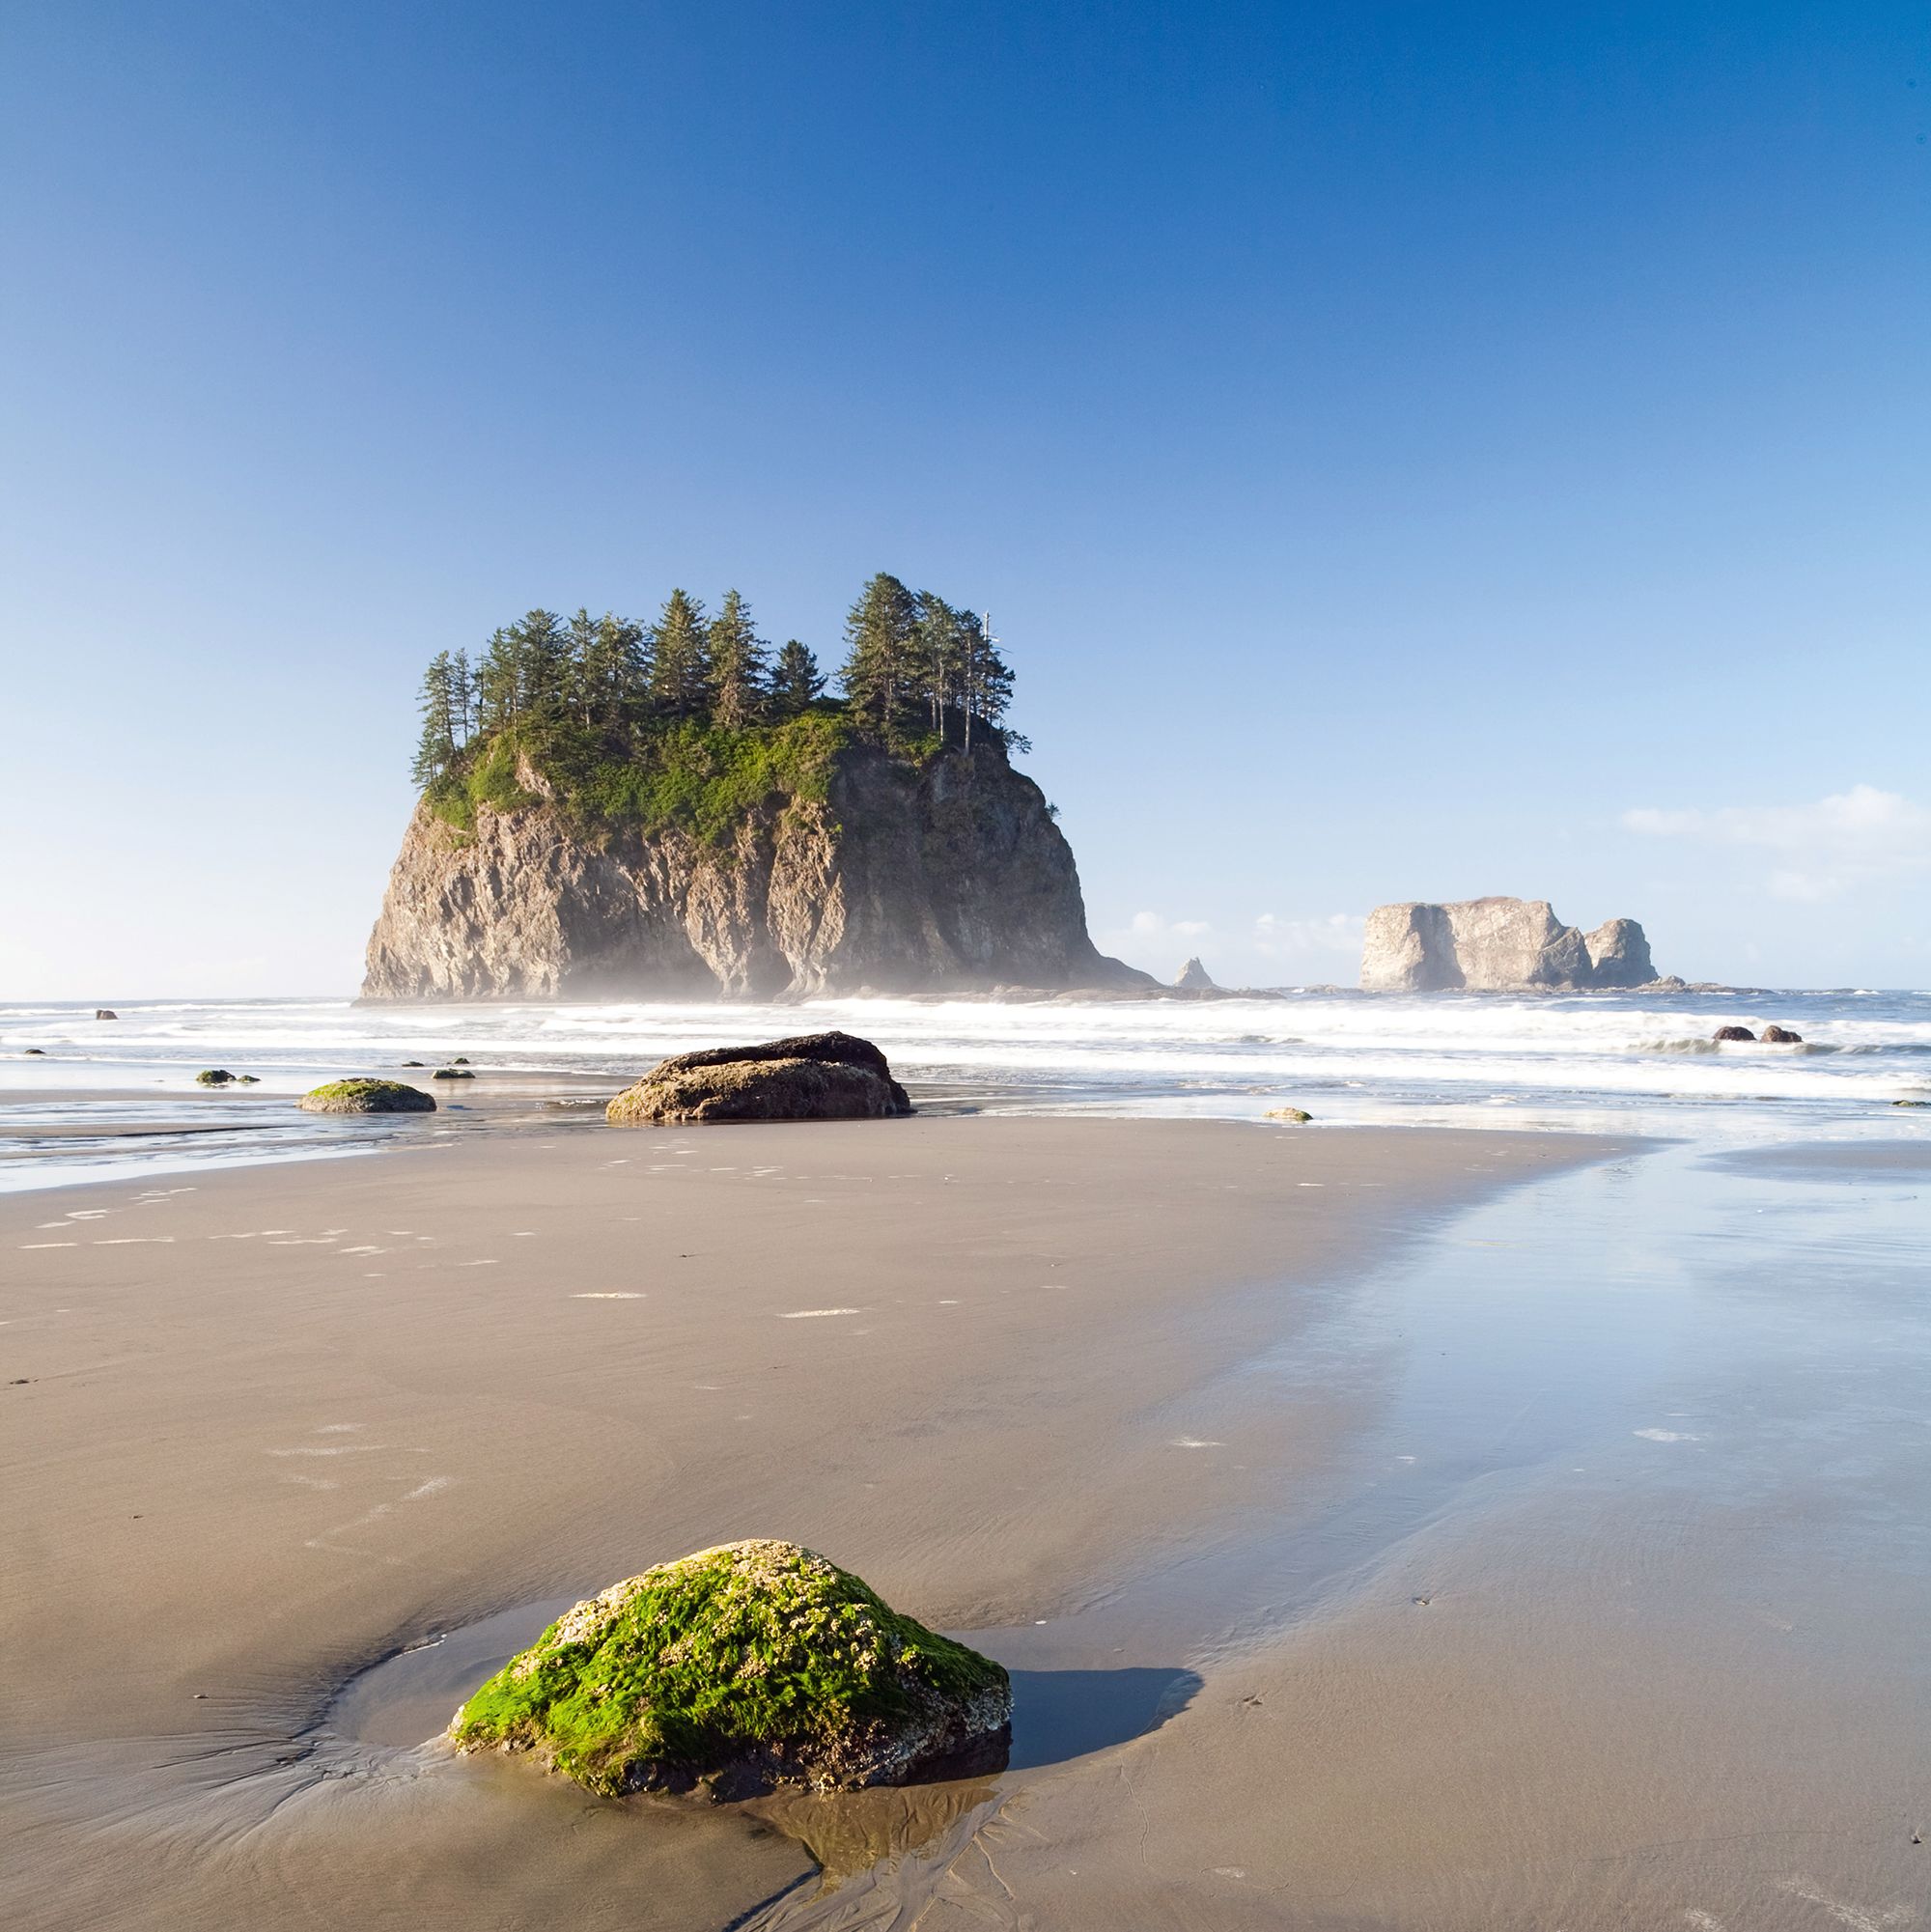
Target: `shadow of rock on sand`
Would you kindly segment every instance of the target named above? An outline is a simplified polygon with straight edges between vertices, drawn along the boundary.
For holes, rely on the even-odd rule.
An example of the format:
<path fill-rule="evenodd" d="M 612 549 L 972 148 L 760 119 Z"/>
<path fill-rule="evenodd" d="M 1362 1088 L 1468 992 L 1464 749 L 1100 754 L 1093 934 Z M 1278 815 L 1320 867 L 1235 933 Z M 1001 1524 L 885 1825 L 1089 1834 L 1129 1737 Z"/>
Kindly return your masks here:
<path fill-rule="evenodd" d="M 940 1898 L 971 1899 L 1001 1889 L 987 1835 L 1007 1828 L 1000 1815 L 1008 1795 L 990 1775 L 972 1778 L 834 1794 L 786 1792 L 754 1802 L 745 1809 L 801 1844 L 819 1864 L 819 1873 L 731 1922 L 724 1932 L 861 1932 L 910 1927 Z M 1142 1668 L 1013 1670 L 1014 1716 L 1007 1770 L 1037 1770 L 1092 1754 L 1151 1732 L 1189 1704 L 1203 1681 L 1190 1669 Z"/>
<path fill-rule="evenodd" d="M 1139 1668 L 1012 1671 L 1015 1706 L 1012 1745 L 1006 1764 L 1011 1771 L 1047 1767 L 1111 1747 L 1152 1731 L 1185 1708 L 1201 1688 L 1202 1679 L 1189 1669 Z"/>

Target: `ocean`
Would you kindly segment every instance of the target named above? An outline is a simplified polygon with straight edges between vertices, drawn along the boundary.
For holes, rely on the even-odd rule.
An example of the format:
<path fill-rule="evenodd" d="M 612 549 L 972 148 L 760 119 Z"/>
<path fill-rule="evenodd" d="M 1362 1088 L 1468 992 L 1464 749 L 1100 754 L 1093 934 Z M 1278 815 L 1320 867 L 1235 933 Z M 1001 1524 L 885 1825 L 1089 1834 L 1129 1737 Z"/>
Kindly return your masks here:
<path fill-rule="evenodd" d="M 1931 994 L 1855 990 L 1511 996 L 1486 994 L 1380 995 L 1329 992 L 1157 1000 L 833 999 L 788 1005 L 629 1003 L 361 1006 L 347 998 L 126 1001 L 101 1022 L 91 1004 L 0 1004 L 0 1190 L 369 1150 L 399 1131 L 555 1130 L 597 1118 L 596 1103 L 672 1051 L 838 1026 L 879 1042 L 921 1106 L 948 1111 L 1065 1111 L 1258 1119 L 1273 1106 L 1302 1106 L 1320 1128 L 1389 1123 L 1558 1128 L 1690 1138 L 1719 1144 L 1931 1133 L 1931 1116 L 1894 1104 L 1931 1098 Z M 315 1119 L 292 1105 L 311 1085 L 351 1073 L 392 1073 L 409 1059 L 430 1070 L 461 1053 L 480 1078 L 435 1086 L 444 1107 L 434 1123 Z M 1801 1046 L 1715 1043 L 1718 1026 L 1776 1024 L 1803 1035 Z M 207 1066 L 255 1076 L 257 1085 L 208 1091 L 193 1079 Z"/>

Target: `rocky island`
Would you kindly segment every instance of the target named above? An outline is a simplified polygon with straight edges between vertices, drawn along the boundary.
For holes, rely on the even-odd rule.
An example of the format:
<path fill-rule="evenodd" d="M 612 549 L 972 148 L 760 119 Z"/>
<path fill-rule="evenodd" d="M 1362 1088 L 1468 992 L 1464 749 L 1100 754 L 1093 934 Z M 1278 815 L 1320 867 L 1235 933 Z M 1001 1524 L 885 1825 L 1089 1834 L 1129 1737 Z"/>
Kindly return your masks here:
<path fill-rule="evenodd" d="M 1039 787 L 1010 763 L 1024 742 L 1005 726 L 1013 678 L 979 618 L 881 574 L 868 584 L 848 618 L 842 698 L 827 697 L 812 653 L 794 639 L 772 658 L 735 592 L 714 616 L 677 591 L 654 625 L 537 611 L 495 634 L 477 665 L 442 653 L 425 677 L 417 802 L 368 946 L 364 999 L 775 998 L 842 994 L 1131 987 L 1150 978 L 1098 952 L 1088 935 L 1075 858 Z"/>
<path fill-rule="evenodd" d="M 1565 991 L 1637 987 L 1656 980 L 1646 936 L 1635 920 L 1615 917 L 1587 934 L 1557 920 L 1549 902 L 1491 897 L 1452 903 L 1407 902 L 1377 907 L 1366 922 L 1360 984 L 1363 991 L 1405 993 L 1446 991 Z"/>

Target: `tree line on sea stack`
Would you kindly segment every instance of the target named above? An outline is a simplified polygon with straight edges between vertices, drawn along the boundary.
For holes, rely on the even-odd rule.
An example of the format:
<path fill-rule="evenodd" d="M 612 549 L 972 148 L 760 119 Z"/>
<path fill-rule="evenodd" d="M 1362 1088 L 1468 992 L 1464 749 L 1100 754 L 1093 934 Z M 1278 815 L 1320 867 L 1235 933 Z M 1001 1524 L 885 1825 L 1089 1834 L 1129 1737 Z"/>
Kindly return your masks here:
<path fill-rule="evenodd" d="M 757 632 L 749 605 L 737 590 L 727 591 L 714 614 L 682 589 L 674 590 L 654 624 L 580 609 L 570 619 L 541 608 L 495 631 L 475 660 L 464 651 L 438 653 L 427 669 L 421 690 L 422 732 L 412 770 L 417 785 L 432 786 L 485 741 L 510 730 L 539 742 L 594 741 L 608 748 L 645 741 L 667 725 L 694 725 L 733 731 L 781 724 L 816 709 L 840 713 L 855 735 L 896 753 L 971 746 L 991 737 L 1021 750 L 1025 742 L 1004 727 L 1014 680 L 980 616 L 881 572 L 868 582 L 847 615 L 840 698 L 829 697 L 815 654 L 796 638 L 774 651 Z"/>

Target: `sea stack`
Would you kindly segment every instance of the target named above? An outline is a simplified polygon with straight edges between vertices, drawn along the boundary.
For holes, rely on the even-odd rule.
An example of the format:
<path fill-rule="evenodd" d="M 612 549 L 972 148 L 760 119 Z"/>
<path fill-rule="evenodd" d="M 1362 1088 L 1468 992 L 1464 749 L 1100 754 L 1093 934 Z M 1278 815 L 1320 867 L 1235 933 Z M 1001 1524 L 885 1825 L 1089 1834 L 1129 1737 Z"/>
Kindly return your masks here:
<path fill-rule="evenodd" d="M 1643 929 L 1635 920 L 1615 917 L 1588 934 L 1558 921 L 1549 902 L 1492 897 L 1464 902 L 1406 902 L 1379 907 L 1367 918 L 1360 984 L 1364 991 L 1402 993 L 1448 991 L 1567 991 L 1636 987 L 1656 977 Z"/>
<path fill-rule="evenodd" d="M 860 742 L 840 747 L 827 763 L 822 798 L 773 780 L 773 789 L 709 830 L 628 822 L 586 823 L 530 768 L 519 773 L 520 802 L 476 804 L 465 828 L 426 797 L 410 820 L 368 949 L 363 997 L 370 1000 L 619 998 L 765 999 L 875 992 L 985 991 L 998 985 L 1070 989 L 1149 986 L 1152 978 L 1098 952 L 1089 936 L 1075 858 L 1035 782 L 1014 769 L 995 739 L 911 764 Z"/>
<path fill-rule="evenodd" d="M 1176 989 L 1184 991 L 1199 991 L 1217 990 L 1217 984 L 1210 975 L 1199 957 L 1189 958 L 1173 983 Z"/>

